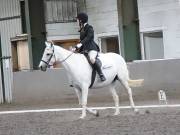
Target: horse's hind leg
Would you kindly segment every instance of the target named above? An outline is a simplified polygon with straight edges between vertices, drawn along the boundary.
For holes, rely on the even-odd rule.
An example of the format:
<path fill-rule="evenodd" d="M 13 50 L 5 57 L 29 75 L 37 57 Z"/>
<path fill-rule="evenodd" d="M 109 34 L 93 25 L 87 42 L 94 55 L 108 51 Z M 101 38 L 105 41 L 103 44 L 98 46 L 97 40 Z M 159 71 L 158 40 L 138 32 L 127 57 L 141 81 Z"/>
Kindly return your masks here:
<path fill-rule="evenodd" d="M 122 80 L 120 80 L 121 83 L 127 91 L 128 93 L 129 98 L 131 107 L 133 108 L 136 113 L 138 110 L 135 106 L 132 95 L 132 91 L 130 87 L 129 86 L 128 81 Z"/>
<path fill-rule="evenodd" d="M 116 91 L 114 84 L 110 85 L 112 86 L 109 86 L 110 91 L 112 94 L 115 105 L 115 111 L 114 115 L 116 115 L 120 114 L 119 107 L 119 98 Z"/>

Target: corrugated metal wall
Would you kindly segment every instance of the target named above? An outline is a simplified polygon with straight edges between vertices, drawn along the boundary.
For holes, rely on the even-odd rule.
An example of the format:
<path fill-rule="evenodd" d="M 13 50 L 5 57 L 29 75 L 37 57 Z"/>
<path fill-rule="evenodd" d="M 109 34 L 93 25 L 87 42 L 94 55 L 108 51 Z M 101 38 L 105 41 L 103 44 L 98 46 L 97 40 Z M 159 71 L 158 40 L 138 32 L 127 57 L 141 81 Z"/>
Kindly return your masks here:
<path fill-rule="evenodd" d="M 18 0 L 1 0 L 0 3 L 0 26 L 1 40 L 2 52 L 2 56 L 11 56 L 11 43 L 10 39 L 11 37 L 15 37 L 17 34 L 21 34 L 21 25 L 20 8 L 20 4 L 19 6 L 20 1 Z M 12 100 L 12 85 L 13 87 L 12 66 L 11 59 L 3 59 L 3 65 L 4 83 L 4 88 L 5 96 L 4 98 L 6 102 L 11 102 Z"/>
<path fill-rule="evenodd" d="M 76 21 L 76 18 L 75 18 L 77 14 L 77 1 L 75 0 L 45 0 L 45 4 L 46 18 L 46 23 L 52 23 L 63 22 L 67 22 Z"/>
<path fill-rule="evenodd" d="M 0 103 L 4 102 L 3 101 L 3 91 L 2 80 L 1 67 L 2 66 L 1 63 L 1 58 L 0 60 Z M 2 57 L 1 50 L 1 34 L 0 37 L 0 57 Z"/>
<path fill-rule="evenodd" d="M 0 82 L 0 103 L 3 103 L 3 93 L 2 88 L 2 84 Z M 0 79 L 2 80 L 1 76 L 1 72 L 0 75 Z"/>

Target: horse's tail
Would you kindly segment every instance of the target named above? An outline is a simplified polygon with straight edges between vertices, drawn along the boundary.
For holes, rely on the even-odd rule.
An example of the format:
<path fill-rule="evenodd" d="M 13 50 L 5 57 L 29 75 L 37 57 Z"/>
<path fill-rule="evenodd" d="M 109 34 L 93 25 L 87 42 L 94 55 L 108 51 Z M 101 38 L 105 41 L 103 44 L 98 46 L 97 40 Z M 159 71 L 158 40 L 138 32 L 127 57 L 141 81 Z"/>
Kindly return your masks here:
<path fill-rule="evenodd" d="M 128 82 L 129 86 L 134 87 L 140 87 L 144 81 L 144 79 L 140 79 L 134 80 L 129 79 Z"/>

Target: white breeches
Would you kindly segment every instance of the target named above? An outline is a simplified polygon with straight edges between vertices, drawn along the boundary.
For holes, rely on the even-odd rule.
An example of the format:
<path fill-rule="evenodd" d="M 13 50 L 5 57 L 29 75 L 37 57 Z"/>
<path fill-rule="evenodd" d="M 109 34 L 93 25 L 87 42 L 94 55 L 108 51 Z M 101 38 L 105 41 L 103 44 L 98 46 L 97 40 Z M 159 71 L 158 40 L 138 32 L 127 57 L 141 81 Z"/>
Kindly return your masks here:
<path fill-rule="evenodd" d="M 88 55 L 92 64 L 94 64 L 96 60 L 96 55 L 97 57 L 98 52 L 94 50 L 92 50 L 88 52 Z"/>

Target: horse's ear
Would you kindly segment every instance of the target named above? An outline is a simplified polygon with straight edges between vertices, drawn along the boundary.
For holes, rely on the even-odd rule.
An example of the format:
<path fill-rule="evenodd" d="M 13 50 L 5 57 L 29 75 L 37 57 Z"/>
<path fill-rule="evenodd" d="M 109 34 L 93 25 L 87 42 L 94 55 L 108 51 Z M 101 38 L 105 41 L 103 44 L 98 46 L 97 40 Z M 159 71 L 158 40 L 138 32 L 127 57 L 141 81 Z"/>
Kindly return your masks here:
<path fill-rule="evenodd" d="M 49 44 L 46 40 L 45 43 L 46 47 L 50 46 L 49 45 Z"/>
<path fill-rule="evenodd" d="M 51 47 L 53 47 L 53 43 L 51 41 Z"/>
<path fill-rule="evenodd" d="M 51 47 L 53 47 L 54 44 L 53 41 L 49 41 Z"/>
<path fill-rule="evenodd" d="M 46 47 L 53 47 L 53 42 L 51 41 L 45 41 Z"/>

